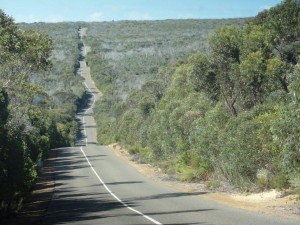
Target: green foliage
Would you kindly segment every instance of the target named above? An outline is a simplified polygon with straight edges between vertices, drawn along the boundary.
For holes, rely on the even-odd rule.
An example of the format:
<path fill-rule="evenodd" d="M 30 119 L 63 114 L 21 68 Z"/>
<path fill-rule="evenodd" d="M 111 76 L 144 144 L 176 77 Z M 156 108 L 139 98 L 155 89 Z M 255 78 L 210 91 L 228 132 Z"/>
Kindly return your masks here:
<path fill-rule="evenodd" d="M 240 60 L 240 49 L 242 37 L 241 27 L 234 25 L 230 25 L 232 26 L 224 26 L 218 29 L 213 36 L 211 36 L 209 40 L 210 46 L 212 53 L 216 59 L 216 63 L 218 67 L 220 67 L 224 68 L 225 66 L 223 62 L 228 62 L 232 63 L 241 61 Z"/>
<path fill-rule="evenodd" d="M 150 114 L 152 109 L 155 107 L 155 99 L 154 99 L 149 96 L 146 96 L 144 97 L 139 101 L 138 106 L 140 109 L 143 115 L 146 116 Z"/>
<path fill-rule="evenodd" d="M 300 194 L 300 177 L 299 173 L 297 174 L 292 178 L 290 182 L 291 182 L 292 186 L 295 188 L 295 192 L 299 194 Z"/>
<path fill-rule="evenodd" d="M 147 162 L 151 162 L 152 158 L 152 152 L 150 148 L 148 147 L 143 147 L 145 148 L 141 148 L 139 152 L 140 157 L 145 161 Z"/>
<path fill-rule="evenodd" d="M 291 93 L 293 96 L 294 101 L 299 102 L 300 102 L 300 68 L 298 64 L 295 69 L 295 71 L 293 75 L 292 80 L 290 87 Z"/>
<path fill-rule="evenodd" d="M 100 143 L 110 143 L 116 140 L 128 147 L 130 152 L 138 154 L 147 161 L 155 164 L 169 173 L 177 174 L 179 179 L 187 181 L 208 180 L 216 177 L 229 180 L 235 186 L 246 189 L 287 188 L 291 186 L 299 187 L 292 182 L 298 177 L 300 167 L 298 122 L 299 118 L 299 104 L 300 76 L 298 63 L 300 50 L 299 37 L 300 7 L 297 1 L 286 0 L 277 6 L 261 13 L 255 18 L 250 20 L 243 26 L 241 20 L 209 21 L 202 20 L 131 22 L 127 21 L 112 23 L 88 23 L 88 34 L 85 41 L 90 45 L 92 50 L 87 57 L 97 84 L 104 92 L 104 96 L 96 105 L 95 109 Z M 211 186 L 217 186 L 221 183 L 213 180 Z M 214 25 L 230 25 L 220 27 Z"/>
<path fill-rule="evenodd" d="M 258 128 L 258 124 L 254 122 L 254 123 L 246 121 L 235 127 L 230 127 L 230 129 L 233 129 L 234 134 L 227 135 L 232 139 L 227 140 L 224 144 L 224 150 L 222 151 L 221 158 L 223 162 L 222 169 L 225 175 L 230 178 L 233 182 L 240 186 L 244 183 L 248 184 L 255 181 L 254 180 L 258 166 L 264 163 L 259 161 L 265 159 L 266 156 L 259 154 L 259 144 L 255 133 Z M 248 160 L 243 160 L 246 158 Z"/>
<path fill-rule="evenodd" d="M 186 151 L 185 150 L 178 158 L 176 164 L 176 169 L 179 174 L 179 179 L 185 181 L 192 181 L 207 180 L 212 174 L 213 170 L 212 166 L 202 159 L 196 152 Z"/>
<path fill-rule="evenodd" d="M 212 99 L 216 99 L 220 95 L 217 83 L 216 82 L 216 75 L 213 70 L 211 66 L 211 62 L 210 62 L 205 54 L 201 53 L 198 53 L 194 55 L 189 59 L 189 62 L 191 66 L 189 74 L 189 78 L 188 80 L 191 84 L 194 87 L 195 91 L 207 93 Z"/>
<path fill-rule="evenodd" d="M 135 154 L 139 153 L 139 149 L 140 147 L 136 145 L 132 145 L 134 146 L 130 146 L 128 149 L 128 152 L 131 154 Z"/>
<path fill-rule="evenodd" d="M 300 131 L 298 126 L 296 125 L 300 115 L 299 112 L 299 103 L 291 103 L 282 109 L 280 117 L 273 125 L 271 129 L 274 141 L 277 146 L 280 150 L 279 155 L 279 165 L 280 169 L 286 173 L 293 175 L 294 174 L 299 173 L 300 158 L 299 145 Z"/>
<path fill-rule="evenodd" d="M 247 56 L 242 62 L 240 66 L 241 78 L 244 87 L 242 91 L 243 98 L 244 96 L 243 102 L 252 106 L 263 102 L 265 92 L 269 93 L 271 91 L 267 90 L 264 90 L 267 88 L 263 86 L 268 82 L 263 81 L 267 78 L 265 78 L 266 72 L 265 73 L 266 67 L 262 53 L 259 51 L 248 54 Z"/>
<path fill-rule="evenodd" d="M 44 24 L 21 25 L 22 29 L 15 25 L 12 18 L 7 16 L 0 9 L 0 55 L 1 59 L 0 70 L 0 192 L 0 215 L 5 216 L 18 212 L 22 205 L 24 198 L 31 189 L 37 176 L 37 170 L 41 163 L 47 156 L 50 148 L 74 145 L 79 125 L 75 121 L 76 107 L 83 93 L 84 88 L 77 84 L 81 79 L 73 74 L 75 61 L 68 62 L 63 60 L 63 53 L 57 56 L 59 38 L 65 38 L 66 30 L 59 35 L 55 34 L 53 42 L 46 33 L 40 31 L 49 29 L 49 33 L 55 32 L 55 29 L 51 30 Z M 79 51 L 75 43 L 75 52 Z M 76 28 L 74 34 L 77 41 Z M 61 68 L 57 62 L 61 61 Z M 64 93 L 57 97 L 64 89 Z M 64 47 L 72 49 L 69 45 Z"/>
<path fill-rule="evenodd" d="M 271 180 L 271 187 L 281 190 L 289 188 L 291 184 L 289 180 L 289 179 L 286 174 L 282 174 L 280 173 L 275 175 L 274 175 Z"/>
<path fill-rule="evenodd" d="M 220 96 L 218 97 L 225 101 L 232 115 L 237 115 L 237 110 L 235 105 L 240 92 L 237 91 L 239 85 L 236 78 L 240 77 L 239 73 L 238 64 L 240 63 L 240 59 L 242 38 L 242 31 L 240 27 L 236 26 L 225 26 L 217 30 L 215 34 L 211 37 L 209 41 L 211 49 L 212 60 L 212 64 L 211 69 L 214 69 L 215 77 L 216 77 L 214 86 L 218 86 Z M 207 85 L 211 85 L 210 83 Z"/>
<path fill-rule="evenodd" d="M 265 107 L 258 106 L 249 112 L 241 114 L 236 118 L 230 120 L 227 125 L 220 141 L 222 144 L 219 159 L 222 163 L 221 168 L 226 177 L 229 177 L 232 182 L 241 187 L 247 186 L 257 182 L 262 189 L 264 185 L 269 186 L 269 173 L 273 173 L 277 170 L 277 166 L 275 163 L 277 155 L 278 157 L 277 149 L 273 141 L 272 133 L 270 131 L 274 122 L 276 122 L 279 116 L 279 108 Z M 268 171 L 265 173 L 262 171 Z"/>
<path fill-rule="evenodd" d="M 251 25 L 248 24 L 243 27 L 243 42 L 241 48 L 241 58 L 242 58 L 248 55 L 249 53 L 254 52 L 260 51 L 262 54 L 264 58 L 268 58 L 272 56 L 272 52 L 274 47 L 274 34 L 275 33 L 270 30 L 266 29 L 261 25 L 255 25 L 251 24 Z"/>
<path fill-rule="evenodd" d="M 285 0 L 280 4 L 276 7 L 271 8 L 268 14 L 267 20 L 265 23 L 267 27 L 275 31 L 278 38 L 277 41 L 280 42 L 283 40 L 286 41 L 290 41 L 296 39 L 299 35 L 299 30 L 297 27 L 299 22 L 300 12 L 299 4 L 300 3 L 295 0 Z"/>
<path fill-rule="evenodd" d="M 194 125 L 194 130 L 189 137 L 190 144 L 192 149 L 198 153 L 205 161 L 207 163 L 214 167 L 214 170 L 219 170 L 220 164 L 218 164 L 219 160 L 219 156 L 221 149 L 223 143 L 219 140 L 222 136 L 223 131 L 230 117 L 230 115 L 222 103 L 218 103 L 215 107 L 210 108 L 210 110 L 206 112 L 204 117 L 196 119 Z"/>
<path fill-rule="evenodd" d="M 286 63 L 297 64 L 298 60 L 299 48 L 299 40 L 298 42 L 299 33 L 298 24 L 299 26 L 300 11 L 299 2 L 295 0 L 285 0 L 277 6 L 270 9 L 269 11 L 265 12 L 263 17 L 257 17 L 251 22 L 262 25 L 267 29 L 273 31 L 276 48 L 275 48 L 281 60 L 285 61 Z"/>

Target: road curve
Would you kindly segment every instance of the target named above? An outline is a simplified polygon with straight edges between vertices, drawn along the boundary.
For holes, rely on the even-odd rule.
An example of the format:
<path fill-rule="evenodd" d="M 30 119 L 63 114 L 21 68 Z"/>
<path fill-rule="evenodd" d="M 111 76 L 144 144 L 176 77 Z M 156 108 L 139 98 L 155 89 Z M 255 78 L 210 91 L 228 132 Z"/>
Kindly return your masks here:
<path fill-rule="evenodd" d="M 110 149 L 104 146 L 98 146 L 96 138 L 96 128 L 92 110 L 93 104 L 101 95 L 95 86 L 89 74 L 88 68 L 84 60 L 80 62 L 80 71 L 85 80 L 85 85 L 91 97 L 88 105 L 77 115 L 82 122 L 82 135 L 78 140 L 77 147 L 57 149 L 57 159 L 54 167 L 55 173 L 55 190 L 48 211 L 42 220 L 42 224 L 107 224 L 112 225 L 135 224 L 139 225 L 146 224 L 191 224 L 214 225 L 292 225 L 299 224 L 299 221 L 277 218 L 263 214 L 232 208 L 202 199 L 203 192 L 193 193 L 187 193 L 178 191 L 155 182 L 137 172 L 134 168 L 114 155 Z"/>

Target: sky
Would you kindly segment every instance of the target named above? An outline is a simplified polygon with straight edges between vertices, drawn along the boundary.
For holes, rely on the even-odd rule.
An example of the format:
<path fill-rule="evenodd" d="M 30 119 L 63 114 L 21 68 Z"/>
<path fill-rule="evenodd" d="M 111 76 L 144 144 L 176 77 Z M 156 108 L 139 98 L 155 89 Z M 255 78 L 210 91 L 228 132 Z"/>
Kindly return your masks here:
<path fill-rule="evenodd" d="M 91 21 L 146 20 L 181 19 L 218 19 L 227 18 L 250 17 L 255 16 L 259 12 L 279 4 L 282 0 L 0 0 L 0 8 L 8 15 L 14 18 L 16 22 L 24 22 L 28 23 L 39 22 L 86 21 Z"/>

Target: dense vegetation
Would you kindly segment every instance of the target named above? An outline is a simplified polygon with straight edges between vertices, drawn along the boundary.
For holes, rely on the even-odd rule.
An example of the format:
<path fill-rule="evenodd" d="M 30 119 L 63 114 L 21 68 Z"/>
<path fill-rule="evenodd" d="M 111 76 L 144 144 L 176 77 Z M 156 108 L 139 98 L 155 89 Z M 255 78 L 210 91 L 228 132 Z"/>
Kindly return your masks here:
<path fill-rule="evenodd" d="M 221 21 L 204 21 L 128 22 L 93 24 L 89 26 L 87 43 L 91 46 L 93 51 L 87 56 L 92 69 L 92 74 L 106 95 L 96 105 L 99 141 L 105 144 L 118 142 L 126 146 L 131 153 L 139 154 L 142 160 L 158 165 L 167 172 L 177 175 L 179 179 L 190 181 L 195 180 L 212 180 L 211 184 L 217 185 L 219 181 L 226 180 L 238 187 L 247 189 L 255 187 L 260 189 L 271 188 L 300 188 L 300 153 L 299 148 L 300 132 L 298 124 L 300 116 L 300 69 L 298 63 L 300 51 L 300 4 L 294 0 L 286 0 L 277 6 L 261 13 L 241 26 L 242 21 L 224 21 L 232 25 L 219 27 L 212 35 L 215 26 L 211 25 Z M 208 23 L 211 28 L 204 30 L 200 23 Z M 212 34 L 207 45 L 203 43 L 208 34 Z M 124 84 L 128 89 L 120 88 Z"/>
<path fill-rule="evenodd" d="M 12 19 L 0 10 L 0 138 L 0 215 L 5 216 L 18 211 L 22 205 L 24 197 L 31 188 L 37 176 L 37 171 L 47 156 L 49 149 L 54 148 L 73 145 L 76 137 L 78 126 L 75 120 L 75 114 L 77 105 L 84 94 L 84 89 L 81 84 L 79 77 L 74 74 L 79 51 L 77 44 L 77 27 L 73 24 L 62 24 L 54 25 L 36 24 L 28 25 L 24 24 L 17 26 Z M 54 40 L 49 39 L 49 34 Z"/>

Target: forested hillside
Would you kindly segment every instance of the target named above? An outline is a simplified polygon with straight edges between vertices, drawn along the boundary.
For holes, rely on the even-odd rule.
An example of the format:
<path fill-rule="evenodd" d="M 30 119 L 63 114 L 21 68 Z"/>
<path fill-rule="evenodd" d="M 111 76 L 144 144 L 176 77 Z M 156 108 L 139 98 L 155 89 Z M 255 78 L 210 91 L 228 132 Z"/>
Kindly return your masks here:
<path fill-rule="evenodd" d="M 82 85 L 80 76 L 75 75 L 77 59 L 79 55 L 77 31 L 79 27 L 74 24 L 24 24 L 17 26 L 12 19 L 0 10 L 0 140 L 0 216 L 5 216 L 17 212 L 22 205 L 25 196 L 31 188 L 37 176 L 37 171 L 51 148 L 74 145 L 77 133 L 78 127 L 75 117 L 77 106 L 84 94 L 84 89 Z"/>
<path fill-rule="evenodd" d="M 131 153 L 139 155 L 143 161 L 158 165 L 167 173 L 174 174 L 180 179 L 188 181 L 209 180 L 211 185 L 218 186 L 221 180 L 226 180 L 237 187 L 249 190 L 272 188 L 284 189 L 290 187 L 297 191 L 300 187 L 300 153 L 299 149 L 300 131 L 298 124 L 300 116 L 299 94 L 300 86 L 300 69 L 298 64 L 300 49 L 300 4 L 294 0 L 286 0 L 277 6 L 261 13 L 243 24 L 243 20 L 209 21 L 182 21 L 126 22 L 93 24 L 89 25 L 87 41 L 93 50 L 88 56 L 93 76 L 104 93 L 103 99 L 97 103 L 95 110 L 97 118 L 99 141 L 105 144 L 117 142 L 125 146 Z"/>

